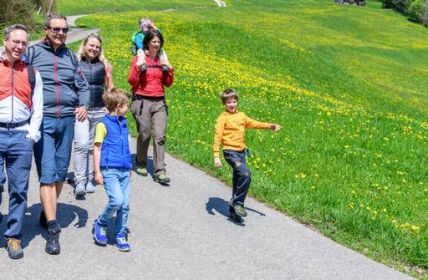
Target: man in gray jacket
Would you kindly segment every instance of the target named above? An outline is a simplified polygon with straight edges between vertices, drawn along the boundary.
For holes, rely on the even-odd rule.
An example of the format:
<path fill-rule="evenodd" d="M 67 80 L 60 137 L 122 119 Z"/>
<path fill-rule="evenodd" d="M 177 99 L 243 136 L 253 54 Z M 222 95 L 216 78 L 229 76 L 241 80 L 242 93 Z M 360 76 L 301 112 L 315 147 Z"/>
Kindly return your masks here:
<path fill-rule="evenodd" d="M 40 184 L 40 194 L 43 210 L 40 217 L 40 224 L 48 230 L 47 241 L 45 249 L 48 254 L 60 254 L 59 236 L 61 229 L 56 219 L 57 201 L 67 174 L 71 153 L 72 142 L 74 135 L 74 122 L 86 120 L 87 113 L 86 109 L 89 97 L 89 86 L 84 77 L 75 55 L 65 44 L 66 37 L 69 29 L 65 17 L 57 14 L 48 14 L 45 20 L 45 27 L 46 39 L 32 47 L 28 48 L 27 55 L 29 62 L 39 71 L 43 81 L 43 96 L 44 104 L 43 119 L 41 127 L 41 140 L 34 147 L 34 152 Z"/>

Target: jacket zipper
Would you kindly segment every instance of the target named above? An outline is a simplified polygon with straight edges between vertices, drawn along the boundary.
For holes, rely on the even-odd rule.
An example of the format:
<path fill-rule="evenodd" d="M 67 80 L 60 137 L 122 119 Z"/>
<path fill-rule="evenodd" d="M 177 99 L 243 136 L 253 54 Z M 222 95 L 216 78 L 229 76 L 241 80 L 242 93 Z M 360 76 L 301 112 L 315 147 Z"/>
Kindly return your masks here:
<path fill-rule="evenodd" d="M 55 84 L 56 102 L 56 116 L 59 117 L 60 117 L 60 105 L 59 88 L 59 79 L 57 71 L 58 62 L 57 59 L 56 51 L 54 51 L 54 70 Z"/>

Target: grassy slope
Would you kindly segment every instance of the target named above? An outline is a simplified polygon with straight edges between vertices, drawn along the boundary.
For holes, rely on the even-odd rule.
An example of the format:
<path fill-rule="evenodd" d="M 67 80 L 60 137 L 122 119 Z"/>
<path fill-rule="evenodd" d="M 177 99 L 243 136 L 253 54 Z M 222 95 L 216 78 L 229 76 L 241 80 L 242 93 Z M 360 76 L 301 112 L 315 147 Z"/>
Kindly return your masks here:
<path fill-rule="evenodd" d="M 428 233 L 427 229 L 428 189 L 427 153 L 428 149 L 428 98 L 426 93 L 428 68 L 428 51 L 425 40 L 428 30 L 418 25 L 410 23 L 391 11 L 379 9 L 379 5 L 372 2 L 368 8 L 336 6 L 330 1 L 303 0 L 289 1 L 272 0 L 267 8 L 260 0 L 231 1 L 227 10 L 213 7 L 162 12 L 151 11 L 155 4 L 148 3 L 144 12 L 131 12 L 118 15 L 103 15 L 82 20 L 87 25 L 101 27 L 108 56 L 115 67 L 115 82 L 120 87 L 129 88 L 126 82 L 130 58 L 128 41 L 138 18 L 143 14 L 154 18 L 161 28 L 166 38 L 165 48 L 176 70 L 176 82 L 168 92 L 170 110 L 168 151 L 230 182 L 230 169 L 213 170 L 211 148 L 214 120 L 221 110 L 217 93 L 229 85 L 237 88 L 241 94 L 240 108 L 255 119 L 282 123 L 285 129 L 276 134 L 265 131 L 248 131 L 247 141 L 254 154 L 249 163 L 253 171 L 252 194 L 303 221 L 313 224 L 328 236 L 376 259 L 405 270 L 406 265 L 428 267 Z M 183 7 L 191 7 L 192 1 L 179 1 Z M 164 5 L 162 10 L 175 6 Z"/>

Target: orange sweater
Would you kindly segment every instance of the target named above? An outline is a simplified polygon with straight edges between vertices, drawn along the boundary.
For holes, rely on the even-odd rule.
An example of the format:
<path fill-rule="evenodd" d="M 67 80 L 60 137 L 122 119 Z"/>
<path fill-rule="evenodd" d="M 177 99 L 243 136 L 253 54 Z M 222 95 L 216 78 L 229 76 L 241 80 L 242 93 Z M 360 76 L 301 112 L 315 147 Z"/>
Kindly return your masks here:
<path fill-rule="evenodd" d="M 215 127 L 215 131 L 213 148 L 214 152 L 214 157 L 219 157 L 220 146 L 223 145 L 223 148 L 232 150 L 241 151 L 246 148 L 245 141 L 245 128 L 269 129 L 272 124 L 259 122 L 248 117 L 245 113 L 241 112 L 230 113 L 226 111 L 221 114 L 217 119 Z"/>

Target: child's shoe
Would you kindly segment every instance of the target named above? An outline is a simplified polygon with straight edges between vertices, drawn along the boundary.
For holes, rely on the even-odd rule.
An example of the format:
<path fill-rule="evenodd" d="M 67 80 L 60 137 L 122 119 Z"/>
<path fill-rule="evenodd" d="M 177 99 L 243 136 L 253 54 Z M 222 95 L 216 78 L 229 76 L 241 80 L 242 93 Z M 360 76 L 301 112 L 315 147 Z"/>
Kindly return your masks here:
<path fill-rule="evenodd" d="M 107 245 L 107 234 L 106 232 L 107 228 L 100 225 L 98 221 L 98 219 L 96 219 L 93 224 L 93 228 L 92 233 L 93 233 L 93 237 L 96 243 L 100 245 Z"/>
<path fill-rule="evenodd" d="M 145 72 L 147 70 L 147 66 L 144 62 L 140 67 L 140 72 Z"/>
<path fill-rule="evenodd" d="M 23 250 L 21 244 L 21 240 L 14 238 L 11 238 L 7 239 L 7 244 L 6 249 L 7 247 L 8 254 L 11 259 L 19 259 L 23 257 L 24 255 Z"/>
<path fill-rule="evenodd" d="M 237 223 L 241 224 L 242 223 L 244 222 L 243 218 L 234 212 L 230 212 L 229 215 L 229 219 L 234 222 Z"/>
<path fill-rule="evenodd" d="M 126 233 L 118 233 L 116 237 L 116 244 L 115 244 L 117 248 L 121 251 L 125 252 L 129 252 L 131 249 L 131 247 L 129 243 L 128 244 L 127 235 Z"/>
<path fill-rule="evenodd" d="M 143 50 L 142 49 L 138 49 L 137 54 L 137 60 L 136 65 L 138 66 L 142 66 L 145 62 L 145 55 Z"/>
<path fill-rule="evenodd" d="M 236 203 L 233 207 L 235 211 L 235 213 L 242 217 L 246 217 L 247 215 L 247 213 L 243 205 L 237 204 Z"/>

